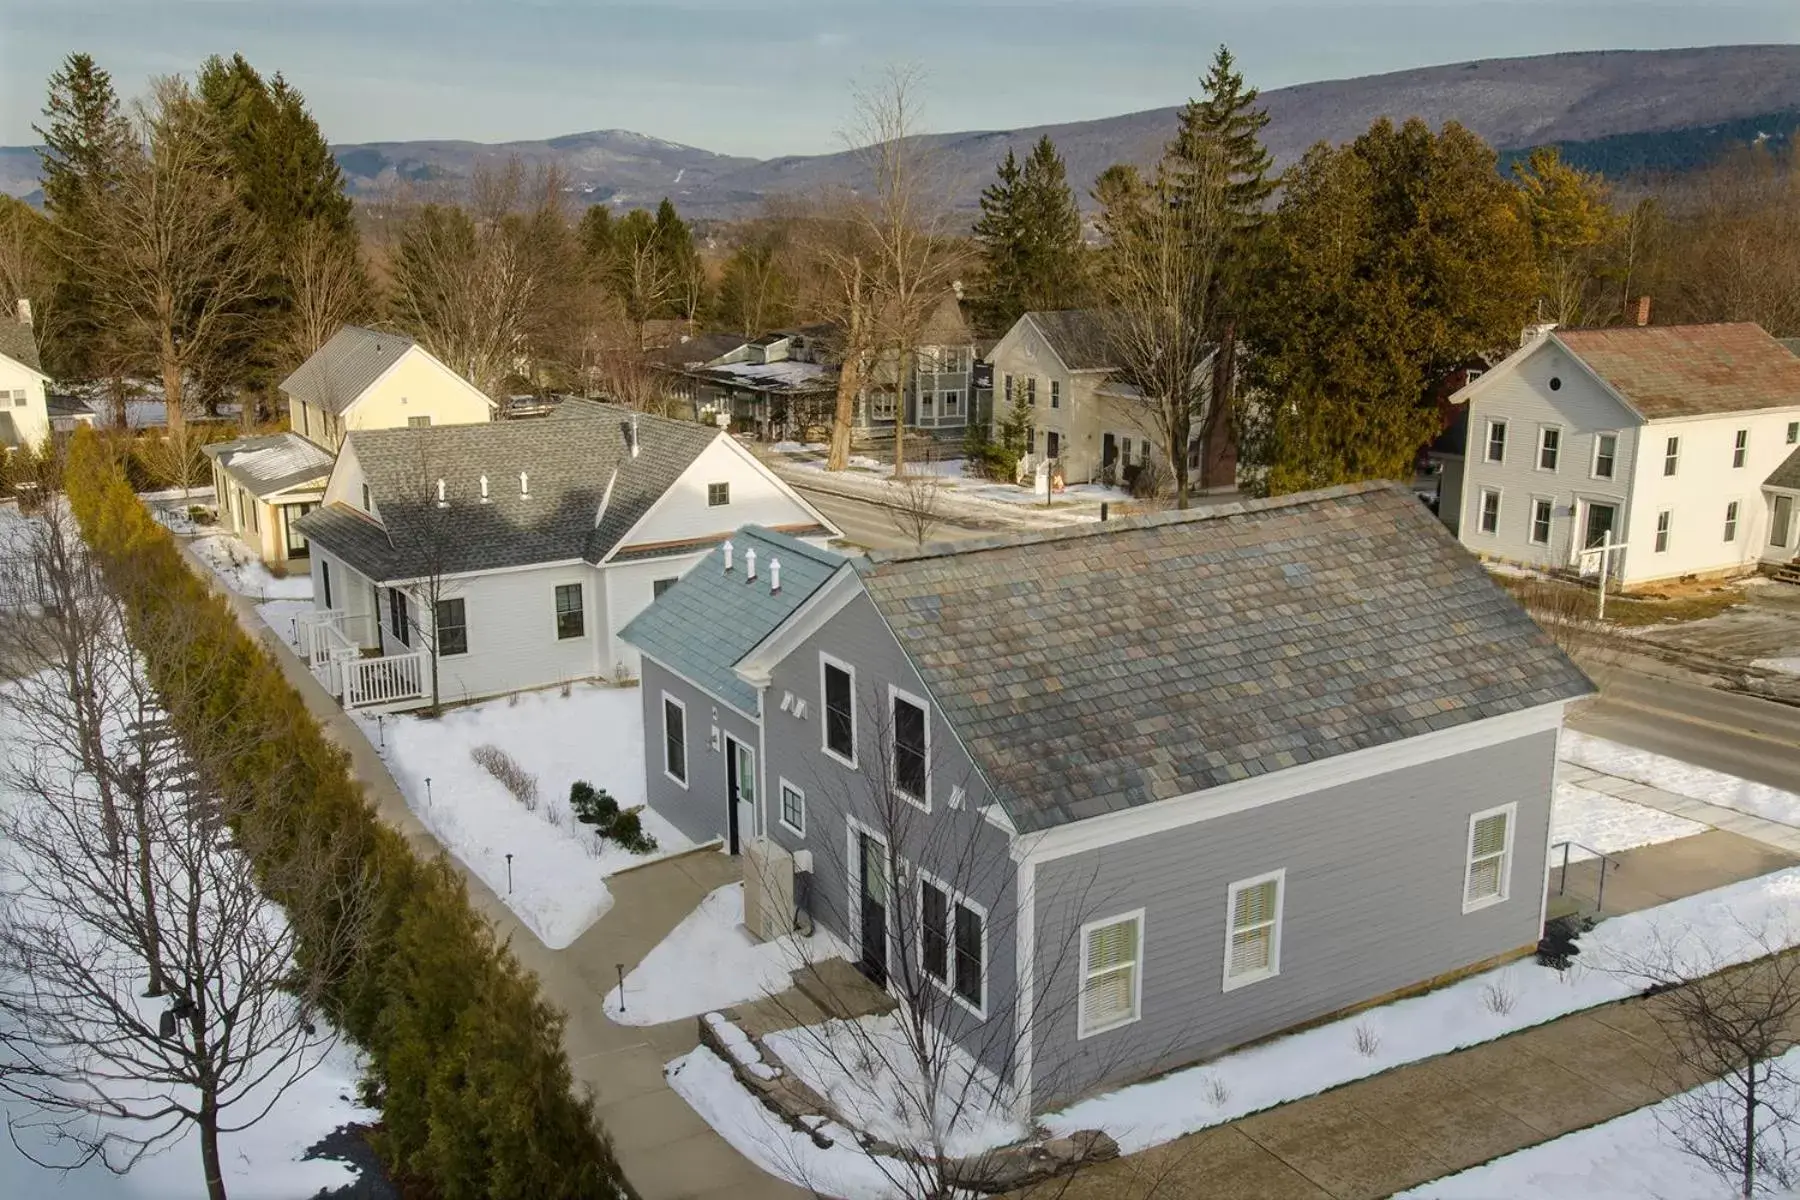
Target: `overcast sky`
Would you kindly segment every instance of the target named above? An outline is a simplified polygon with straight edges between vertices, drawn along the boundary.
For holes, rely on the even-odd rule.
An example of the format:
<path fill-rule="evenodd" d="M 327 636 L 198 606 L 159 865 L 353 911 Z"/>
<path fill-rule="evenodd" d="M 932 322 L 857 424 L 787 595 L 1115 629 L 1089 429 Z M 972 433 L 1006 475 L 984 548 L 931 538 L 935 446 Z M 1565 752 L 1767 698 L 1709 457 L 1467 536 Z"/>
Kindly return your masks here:
<path fill-rule="evenodd" d="M 152 75 L 191 70 L 208 54 L 240 51 L 265 74 L 279 71 L 304 91 L 326 134 L 334 142 L 429 138 L 528 139 L 599 128 L 626 128 L 724 153 L 767 156 L 840 150 L 851 85 L 891 62 L 918 62 L 929 74 L 925 119 L 932 129 L 1006 128 L 1110 115 L 1182 102 L 1218 42 L 1230 44 L 1252 82 L 1264 88 L 1477 58 L 1605 48 L 1655 48 L 1800 40 L 1800 0 L 1166 0 L 1160 4 L 1117 0 L 666 0 L 656 3 L 603 0 L 0 0 L 0 144 L 30 143 L 47 76 L 70 51 L 85 50 L 111 71 L 122 94 L 136 94 Z"/>

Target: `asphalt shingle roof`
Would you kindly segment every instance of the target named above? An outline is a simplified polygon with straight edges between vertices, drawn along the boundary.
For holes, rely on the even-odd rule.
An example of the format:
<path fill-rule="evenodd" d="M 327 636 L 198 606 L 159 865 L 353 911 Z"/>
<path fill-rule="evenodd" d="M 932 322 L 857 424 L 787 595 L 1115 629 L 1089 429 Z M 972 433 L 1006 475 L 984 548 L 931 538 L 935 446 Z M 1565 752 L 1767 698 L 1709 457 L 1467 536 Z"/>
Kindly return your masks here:
<path fill-rule="evenodd" d="M 1800 449 L 1796 449 L 1764 480 L 1764 486 L 1774 487 L 1792 490 L 1800 490 Z"/>
<path fill-rule="evenodd" d="M 756 714 L 756 691 L 736 675 L 733 666 L 783 622 L 845 563 L 844 557 L 761 527 L 747 525 L 732 536 L 734 568 L 728 575 L 723 568 L 723 547 L 716 549 L 621 630 L 620 636 L 653 660 L 673 670 L 745 713 Z M 770 592 L 770 559 L 780 560 L 781 592 Z M 759 577 L 753 582 L 747 580 L 746 552 L 755 550 Z"/>
<path fill-rule="evenodd" d="M 335 459 L 331 453 L 297 434 L 284 432 L 243 438 L 204 446 L 203 451 L 218 462 L 228 474 L 259 496 L 268 496 L 307 481 L 324 479 L 330 475 Z"/>
<path fill-rule="evenodd" d="M 1800 337 L 1791 337 L 1787 338 L 1778 338 L 1777 341 L 1792 354 L 1800 357 Z"/>
<path fill-rule="evenodd" d="M 1100 310 L 1083 309 L 1077 310 L 1035 311 L 1027 314 L 1068 369 L 1072 371 L 1110 369 L 1116 366 L 1115 357 L 1110 351 L 1110 337 Z"/>
<path fill-rule="evenodd" d="M 291 396 L 339 415 L 416 344 L 404 335 L 346 325 L 280 383 L 281 390 Z"/>
<path fill-rule="evenodd" d="M 381 526 L 356 511 L 322 508 L 301 518 L 297 528 L 374 580 L 402 579 L 578 559 L 599 562 L 721 433 L 714 427 L 638 414 L 640 455 L 630 457 L 624 431 L 634 415 L 622 408 L 570 398 L 548 417 L 487 423 L 350 432 L 346 443 L 364 472 Z M 436 479 L 444 479 L 446 508 L 436 507 Z M 531 496 L 520 497 L 519 474 L 527 473 Z M 480 477 L 489 477 L 489 502 L 480 501 Z"/>
<path fill-rule="evenodd" d="M 1423 505 L 1395 485 L 1375 484 L 957 546 L 919 555 L 877 556 L 864 584 L 1016 827 L 1028 832 L 1131 808 L 1352 751 L 1590 693 L 1593 686 Z"/>
<path fill-rule="evenodd" d="M 42 374 L 43 369 L 35 336 L 34 326 L 27 323 L 0 316 L 0 353 Z"/>
<path fill-rule="evenodd" d="M 1751 323 L 1557 330 L 1553 337 L 1598 375 L 1647 420 L 1772 409 L 1800 405 L 1800 360 L 1759 326 Z"/>

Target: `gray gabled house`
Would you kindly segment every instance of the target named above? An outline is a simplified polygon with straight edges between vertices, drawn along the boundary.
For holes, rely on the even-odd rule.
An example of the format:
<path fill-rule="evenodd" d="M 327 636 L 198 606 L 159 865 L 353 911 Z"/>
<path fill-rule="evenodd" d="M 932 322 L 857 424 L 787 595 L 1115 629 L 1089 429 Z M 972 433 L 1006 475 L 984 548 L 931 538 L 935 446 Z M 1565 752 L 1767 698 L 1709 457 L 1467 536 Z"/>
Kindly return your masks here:
<path fill-rule="evenodd" d="M 783 547 L 780 603 L 736 561 L 715 553 L 626 630 L 645 655 L 648 778 L 660 812 L 670 775 L 715 826 L 727 813 L 720 754 L 736 745 L 737 831 L 757 862 L 793 871 L 797 924 L 818 923 L 846 941 L 867 977 L 899 991 L 922 976 L 947 998 L 930 1017 L 1036 1112 L 1390 995 L 1524 954 L 1540 938 L 1557 738 L 1566 705 L 1593 691 L 1586 678 L 1407 491 L 1373 484 L 841 562 Z M 735 633 L 677 644 L 673 631 L 699 628 Z"/>

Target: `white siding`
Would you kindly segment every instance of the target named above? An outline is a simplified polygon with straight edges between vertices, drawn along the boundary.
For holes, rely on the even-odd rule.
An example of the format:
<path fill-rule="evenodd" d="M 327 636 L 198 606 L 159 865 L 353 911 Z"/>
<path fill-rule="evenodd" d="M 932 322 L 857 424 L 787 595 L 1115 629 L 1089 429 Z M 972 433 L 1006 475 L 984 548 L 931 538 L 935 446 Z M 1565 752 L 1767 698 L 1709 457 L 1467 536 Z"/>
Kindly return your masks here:
<path fill-rule="evenodd" d="M 448 579 L 442 590 L 442 599 L 463 599 L 466 610 L 468 654 L 439 657 L 440 700 L 450 703 L 595 676 L 602 673 L 595 654 L 607 624 L 597 573 L 584 563 Z M 584 633 L 581 638 L 558 639 L 555 616 L 555 587 L 575 583 L 583 585 Z M 414 606 L 423 606 L 423 590 L 414 588 Z M 425 642 L 414 636 L 413 649 L 425 648 Z"/>
<path fill-rule="evenodd" d="M 51 432 L 46 404 L 45 376 L 5 356 L 0 356 L 0 391 L 8 392 L 21 391 L 25 393 L 25 403 L 21 405 L 9 398 L 1 410 L 9 417 L 22 446 L 34 451 L 40 448 Z M 9 319 L 0 314 L 0 320 Z"/>
<path fill-rule="evenodd" d="M 606 645 L 602 648 L 603 662 L 609 665 L 611 675 L 641 676 L 641 661 L 638 649 L 618 638 L 618 632 L 649 605 L 654 598 L 655 580 L 680 577 L 707 556 L 705 552 L 680 557 L 615 565 L 604 568 L 600 575 L 605 591 L 610 623 Z"/>
<path fill-rule="evenodd" d="M 716 438 L 628 535 L 620 549 L 724 536 L 747 524 L 775 527 L 825 523 L 822 518 L 748 452 L 728 436 Z M 729 484 L 729 504 L 717 506 L 708 505 L 709 484 Z"/>

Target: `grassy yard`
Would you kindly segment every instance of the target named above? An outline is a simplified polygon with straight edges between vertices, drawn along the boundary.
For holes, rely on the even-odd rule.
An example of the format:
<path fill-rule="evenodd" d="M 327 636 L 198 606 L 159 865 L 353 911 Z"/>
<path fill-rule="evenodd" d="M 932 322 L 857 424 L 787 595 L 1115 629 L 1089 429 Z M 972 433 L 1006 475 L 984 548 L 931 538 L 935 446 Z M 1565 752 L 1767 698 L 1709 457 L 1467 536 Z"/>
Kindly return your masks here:
<path fill-rule="evenodd" d="M 1713 617 L 1746 600 L 1741 585 L 1675 585 L 1630 596 L 1609 594 L 1606 604 L 1607 623 L 1623 627 L 1640 627 L 1693 621 Z M 1531 611 L 1574 616 L 1590 619 L 1594 616 L 1597 600 L 1596 589 L 1559 580 L 1496 574 L 1495 579 Z"/>

